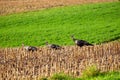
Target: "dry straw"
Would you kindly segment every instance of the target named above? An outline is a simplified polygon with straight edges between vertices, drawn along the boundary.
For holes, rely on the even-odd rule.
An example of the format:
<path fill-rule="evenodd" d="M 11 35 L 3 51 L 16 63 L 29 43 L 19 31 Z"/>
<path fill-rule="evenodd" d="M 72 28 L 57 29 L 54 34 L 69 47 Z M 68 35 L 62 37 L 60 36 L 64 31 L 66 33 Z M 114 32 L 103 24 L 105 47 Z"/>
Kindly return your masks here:
<path fill-rule="evenodd" d="M 81 48 L 76 46 L 63 46 L 65 47 L 59 50 L 52 50 L 48 49 L 45 47 L 39 47 L 37 52 L 28 52 L 21 48 L 10 48 L 0 49 L 0 79 L 5 80 L 22 80 L 27 79 L 25 80 L 37 79 L 40 77 L 45 77 L 50 76 L 57 72 L 62 72 L 75 76 L 79 76 L 83 73 L 80 73 L 88 66 L 95 64 L 99 70 L 103 72 L 106 71 L 110 71 L 119 70 L 120 68 L 120 42 L 110 42 L 112 43 L 100 44 L 102 45 L 89 46 L 85 46 Z"/>
<path fill-rule="evenodd" d="M 108 2 L 115 1 L 119 1 L 117 0 L 0 0 L 0 15 L 4 15 L 8 14 L 21 12 L 32 11 L 39 10 L 45 8 L 49 8 L 59 6 L 71 5 L 78 4 L 91 3 L 102 2 L 106 2 L 110 1 Z"/>

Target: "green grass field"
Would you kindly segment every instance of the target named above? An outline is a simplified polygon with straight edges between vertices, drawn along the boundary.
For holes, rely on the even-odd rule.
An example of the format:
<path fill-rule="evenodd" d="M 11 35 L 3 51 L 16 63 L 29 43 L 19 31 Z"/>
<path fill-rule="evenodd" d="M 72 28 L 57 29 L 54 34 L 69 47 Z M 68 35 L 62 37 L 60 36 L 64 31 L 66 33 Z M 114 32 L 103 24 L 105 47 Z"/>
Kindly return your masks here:
<path fill-rule="evenodd" d="M 116 72 L 108 72 L 104 74 L 101 74 L 95 77 L 87 78 L 82 80 L 120 80 L 120 71 Z M 79 80 L 79 79 L 78 78 L 78 80 Z"/>
<path fill-rule="evenodd" d="M 30 12 L 15 14 L 4 16 L 0 16 L 0 47 L 14 47 L 19 46 L 23 43 L 27 45 L 31 45 L 38 46 L 44 45 L 47 40 L 50 43 L 56 43 L 62 45 L 71 45 L 75 44 L 71 41 L 70 35 L 74 34 L 76 38 L 86 40 L 91 43 L 101 43 L 103 42 L 116 40 L 120 39 L 120 2 L 109 2 L 107 3 L 88 4 L 80 5 L 69 6 L 63 7 L 59 7 L 48 9 L 38 11 L 34 12 Z"/>
<path fill-rule="evenodd" d="M 100 73 L 96 76 L 93 76 L 84 78 L 80 77 L 81 78 L 77 77 L 73 77 L 65 74 L 59 73 L 60 74 L 55 74 L 49 78 L 42 78 L 39 80 L 120 80 L 120 71 L 116 71 L 112 72 Z"/>

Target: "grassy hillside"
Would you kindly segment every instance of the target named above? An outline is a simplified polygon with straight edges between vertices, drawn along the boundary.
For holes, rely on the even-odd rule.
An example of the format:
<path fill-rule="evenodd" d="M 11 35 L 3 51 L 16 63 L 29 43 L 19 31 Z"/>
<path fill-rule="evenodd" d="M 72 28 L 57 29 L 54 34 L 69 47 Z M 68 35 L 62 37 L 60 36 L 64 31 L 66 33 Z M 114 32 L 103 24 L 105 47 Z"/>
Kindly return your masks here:
<path fill-rule="evenodd" d="M 107 2 L 120 1 L 118 0 L 0 0 L 0 15 L 4 15 L 8 14 L 21 12 L 34 11 L 39 10 L 44 8 L 48 8 L 60 6 L 71 5 L 87 3 L 94 3 L 103 2 Z"/>
<path fill-rule="evenodd" d="M 74 6 L 60 7 L 42 10 L 40 11 L 23 13 L 10 15 L 4 16 L 0 16 L 0 47 L 12 47 L 19 46 L 23 43 L 29 45 L 41 46 L 42 45 L 47 41 L 51 43 L 56 43 L 62 45 L 70 45 L 75 44 L 71 41 L 70 36 L 72 34 L 74 34 L 76 38 L 87 40 L 88 42 L 95 43 L 99 43 L 107 41 L 111 41 L 113 40 L 120 39 L 120 2 L 113 2 L 109 3 L 106 3 L 79 5 Z"/>

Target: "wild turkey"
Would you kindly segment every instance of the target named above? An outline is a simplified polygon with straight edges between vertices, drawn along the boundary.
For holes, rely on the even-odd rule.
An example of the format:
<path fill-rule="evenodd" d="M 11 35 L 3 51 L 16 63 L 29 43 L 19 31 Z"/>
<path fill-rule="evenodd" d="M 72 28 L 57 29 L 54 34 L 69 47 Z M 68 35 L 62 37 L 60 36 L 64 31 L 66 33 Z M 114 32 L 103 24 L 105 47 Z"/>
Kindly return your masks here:
<path fill-rule="evenodd" d="M 46 42 L 46 46 L 47 44 L 48 48 L 55 49 L 56 50 L 62 48 L 58 45 L 54 44 L 48 44 L 48 42 Z"/>
<path fill-rule="evenodd" d="M 84 40 L 79 40 L 74 38 L 74 36 L 71 36 L 71 37 L 76 45 L 81 47 L 86 45 L 87 46 L 93 46 L 93 44 L 91 44 L 88 42 Z"/>
<path fill-rule="evenodd" d="M 24 44 L 22 44 L 23 48 L 28 51 L 33 51 L 31 52 L 37 51 L 37 48 L 33 46 L 24 46 Z"/>

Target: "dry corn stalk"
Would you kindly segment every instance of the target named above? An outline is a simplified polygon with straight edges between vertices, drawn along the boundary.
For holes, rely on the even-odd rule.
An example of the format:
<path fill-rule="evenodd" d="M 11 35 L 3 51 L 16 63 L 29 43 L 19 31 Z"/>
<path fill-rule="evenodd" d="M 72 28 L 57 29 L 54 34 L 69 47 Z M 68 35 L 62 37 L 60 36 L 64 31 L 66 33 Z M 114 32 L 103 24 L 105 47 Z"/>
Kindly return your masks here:
<path fill-rule="evenodd" d="M 80 47 L 72 46 L 64 46 L 63 49 L 57 50 L 52 50 L 48 49 L 45 47 L 39 47 L 37 52 L 28 52 L 21 48 L 10 48 L 0 49 L 0 79 L 4 80 L 5 79 L 10 80 L 8 79 L 17 80 L 22 80 L 26 79 L 29 80 L 34 79 L 38 79 L 38 77 L 49 76 L 57 72 L 64 72 L 71 75 L 71 74 L 75 76 L 80 76 L 82 71 L 88 66 L 93 65 L 91 64 L 96 64 L 98 68 L 101 71 L 107 71 L 120 70 L 120 42 L 110 42 L 112 43 L 100 44 L 102 45 L 89 46 L 85 46 L 81 48 Z"/>

